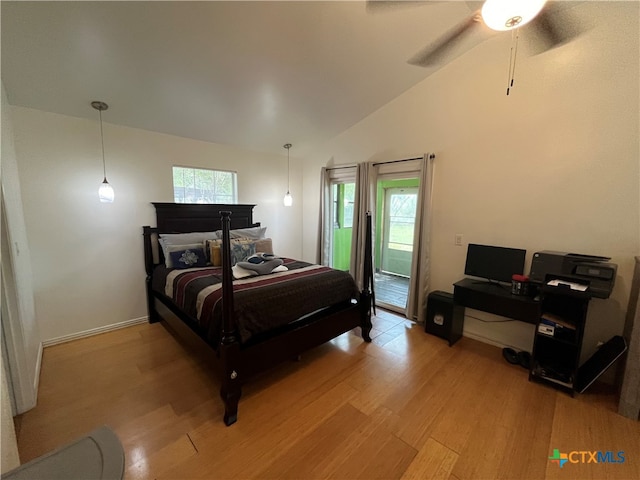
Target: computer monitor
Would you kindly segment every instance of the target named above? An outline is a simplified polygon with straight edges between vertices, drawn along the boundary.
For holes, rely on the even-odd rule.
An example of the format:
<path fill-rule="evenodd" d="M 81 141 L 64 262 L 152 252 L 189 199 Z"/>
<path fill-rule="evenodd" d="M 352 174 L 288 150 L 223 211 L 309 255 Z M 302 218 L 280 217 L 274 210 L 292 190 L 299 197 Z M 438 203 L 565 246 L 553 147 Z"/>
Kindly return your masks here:
<path fill-rule="evenodd" d="M 483 278 L 493 281 L 510 283 L 513 274 L 523 274 L 525 260 L 526 250 L 513 248 L 475 244 L 469 244 L 468 247 L 464 274 L 466 275 Z"/>

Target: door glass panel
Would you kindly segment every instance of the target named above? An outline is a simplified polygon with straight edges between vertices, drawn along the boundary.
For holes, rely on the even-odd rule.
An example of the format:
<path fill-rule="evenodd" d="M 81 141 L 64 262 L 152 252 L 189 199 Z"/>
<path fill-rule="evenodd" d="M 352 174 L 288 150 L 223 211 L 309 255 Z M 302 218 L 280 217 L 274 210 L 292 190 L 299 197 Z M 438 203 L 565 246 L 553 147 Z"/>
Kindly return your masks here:
<path fill-rule="evenodd" d="M 382 228 L 382 234 L 380 238 L 380 262 L 374 278 L 377 302 L 390 309 L 400 311 L 406 307 L 413 251 L 414 229 L 417 204 L 418 189 L 414 187 L 391 187 L 383 189 Z"/>
<path fill-rule="evenodd" d="M 417 189 L 403 188 L 387 188 L 385 192 L 385 203 L 383 223 L 383 240 L 381 256 L 381 268 L 383 272 L 399 275 L 407 277 L 410 275 L 411 261 L 413 246 L 414 227 L 417 202 Z"/>
<path fill-rule="evenodd" d="M 332 197 L 331 202 L 333 209 L 332 213 L 333 223 L 333 227 L 331 243 L 332 258 L 332 267 L 341 270 L 348 271 L 350 266 L 351 254 L 351 244 L 353 224 L 354 208 L 355 183 L 336 183 L 331 187 Z"/>

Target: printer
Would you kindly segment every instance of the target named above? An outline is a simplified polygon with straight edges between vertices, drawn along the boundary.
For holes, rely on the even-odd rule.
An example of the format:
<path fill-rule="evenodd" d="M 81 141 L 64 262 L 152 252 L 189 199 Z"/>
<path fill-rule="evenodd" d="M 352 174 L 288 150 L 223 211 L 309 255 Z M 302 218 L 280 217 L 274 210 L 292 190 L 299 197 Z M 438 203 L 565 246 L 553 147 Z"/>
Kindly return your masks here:
<path fill-rule="evenodd" d="M 589 286 L 585 292 L 597 298 L 608 298 L 613 288 L 617 271 L 617 264 L 607 263 L 610 258 L 597 256 L 551 251 L 541 251 L 533 254 L 529 280 L 536 283 L 543 284 L 555 279 L 563 280 Z"/>

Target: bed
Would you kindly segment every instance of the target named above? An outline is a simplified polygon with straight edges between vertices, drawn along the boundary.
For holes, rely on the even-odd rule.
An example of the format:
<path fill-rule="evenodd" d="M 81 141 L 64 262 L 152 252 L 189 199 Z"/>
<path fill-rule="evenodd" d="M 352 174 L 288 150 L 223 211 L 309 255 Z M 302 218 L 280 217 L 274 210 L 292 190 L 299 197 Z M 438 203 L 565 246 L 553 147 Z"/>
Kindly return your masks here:
<path fill-rule="evenodd" d="M 227 426 L 236 423 L 242 384 L 253 376 L 286 360 L 295 358 L 305 352 L 359 326 L 363 340 L 370 343 L 372 297 L 371 220 L 367 217 L 368 233 L 363 289 L 359 292 L 349 274 L 321 266 L 286 258 L 282 259 L 286 271 L 234 280 L 231 236 L 240 229 L 250 229 L 261 225 L 253 222 L 253 204 L 191 204 L 153 203 L 156 211 L 157 227 L 143 226 L 147 302 L 149 323 L 164 322 L 170 330 L 195 348 L 204 349 L 219 371 L 221 382 L 220 393 L 224 406 L 224 422 Z M 167 263 L 159 240 L 174 234 L 189 234 L 193 232 L 218 232 L 221 257 L 220 266 L 193 264 L 194 268 L 174 269 Z"/>

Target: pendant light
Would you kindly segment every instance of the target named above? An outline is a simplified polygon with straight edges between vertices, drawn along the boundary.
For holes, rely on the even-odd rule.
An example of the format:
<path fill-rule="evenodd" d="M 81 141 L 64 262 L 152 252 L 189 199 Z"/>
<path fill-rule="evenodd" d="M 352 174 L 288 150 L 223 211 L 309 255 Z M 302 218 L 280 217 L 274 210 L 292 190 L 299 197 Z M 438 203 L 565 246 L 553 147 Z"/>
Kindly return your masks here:
<path fill-rule="evenodd" d="M 290 162 L 289 151 L 293 144 L 288 143 L 283 146 L 287 151 L 287 173 L 288 177 L 287 182 L 287 192 L 283 200 L 284 206 L 288 207 L 292 206 L 293 200 L 289 190 L 290 184 Z"/>
<path fill-rule="evenodd" d="M 546 0 L 486 0 L 482 7 L 481 13 L 484 23 L 493 30 L 502 31 L 510 30 L 518 28 L 526 24 L 535 18 L 545 5 Z"/>
<path fill-rule="evenodd" d="M 103 129 L 102 120 L 102 111 L 107 110 L 109 106 L 105 103 L 100 101 L 94 101 L 90 103 L 93 108 L 99 111 L 100 124 L 101 142 L 102 151 L 103 169 L 104 179 L 98 190 L 99 199 L 103 203 L 113 203 L 114 199 L 114 189 L 108 182 L 106 176 L 106 167 L 104 151 Z"/>

